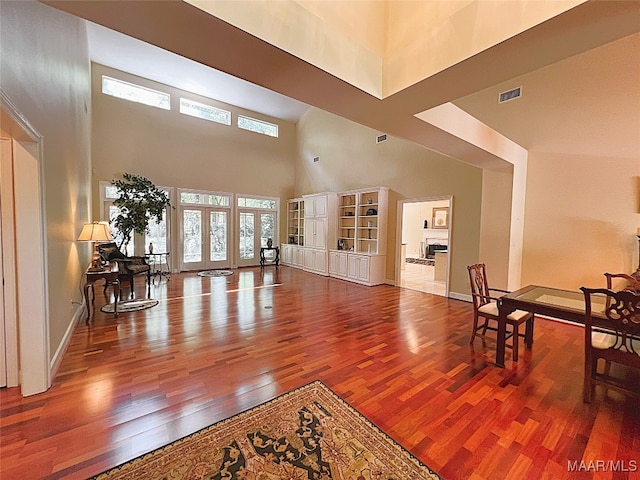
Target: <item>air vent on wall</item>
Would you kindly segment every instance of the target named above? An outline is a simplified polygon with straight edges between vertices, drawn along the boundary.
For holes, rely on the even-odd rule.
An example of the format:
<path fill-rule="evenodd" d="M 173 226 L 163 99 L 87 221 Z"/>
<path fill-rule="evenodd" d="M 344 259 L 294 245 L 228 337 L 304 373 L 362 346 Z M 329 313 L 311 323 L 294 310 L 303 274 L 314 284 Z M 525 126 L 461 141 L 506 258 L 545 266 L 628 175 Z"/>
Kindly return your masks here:
<path fill-rule="evenodd" d="M 498 103 L 503 103 L 519 98 L 522 94 L 522 88 L 521 86 L 501 93 L 499 95 Z"/>
<path fill-rule="evenodd" d="M 386 141 L 387 139 L 387 134 L 381 134 L 376 137 L 376 143 L 381 143 Z"/>

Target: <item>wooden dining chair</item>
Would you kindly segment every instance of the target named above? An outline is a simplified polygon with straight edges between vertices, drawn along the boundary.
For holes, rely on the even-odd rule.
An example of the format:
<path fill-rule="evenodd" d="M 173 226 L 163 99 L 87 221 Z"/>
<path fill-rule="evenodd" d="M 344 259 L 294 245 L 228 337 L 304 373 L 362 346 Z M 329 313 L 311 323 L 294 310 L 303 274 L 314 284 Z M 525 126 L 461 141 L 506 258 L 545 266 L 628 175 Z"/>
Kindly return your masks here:
<path fill-rule="evenodd" d="M 485 264 L 468 265 L 468 269 L 474 310 L 474 321 L 470 344 L 473 344 L 478 331 L 483 330 L 480 335 L 484 336 L 488 330 L 497 331 L 497 327 L 489 324 L 493 321 L 497 322 L 499 317 L 500 296 L 511 292 L 506 290 L 489 288 L 488 283 Z M 533 342 L 533 327 L 534 317 L 532 313 L 520 310 L 515 310 L 506 316 L 507 325 L 511 327 L 507 332 L 506 340 L 513 338 L 511 345 L 507 344 L 506 348 L 511 348 L 513 352 L 513 362 L 518 360 L 519 337 L 525 337 L 526 345 L 530 348 Z M 525 334 L 520 334 L 520 326 L 526 322 Z M 479 324 L 479 317 L 484 319 L 483 323 Z"/>
<path fill-rule="evenodd" d="M 595 385 L 599 384 L 616 389 L 624 393 L 640 395 L 640 390 L 631 388 L 623 382 L 623 379 L 614 377 L 610 373 L 610 362 L 626 365 L 635 369 L 640 369 L 640 295 L 624 290 L 618 292 L 608 289 L 593 289 L 581 287 L 585 297 L 585 343 L 584 385 L 583 398 L 585 403 L 590 403 Z M 605 360 L 605 366 L 601 374 L 598 370 L 598 359 Z M 593 302 L 600 296 L 601 303 Z"/>
<path fill-rule="evenodd" d="M 630 275 L 623 273 L 605 273 L 604 276 L 606 277 L 607 285 L 607 289 L 612 290 L 625 290 L 640 294 L 640 283 L 637 279 Z M 620 279 L 624 280 L 624 285 L 620 288 L 614 288 L 614 283 L 615 279 Z"/>

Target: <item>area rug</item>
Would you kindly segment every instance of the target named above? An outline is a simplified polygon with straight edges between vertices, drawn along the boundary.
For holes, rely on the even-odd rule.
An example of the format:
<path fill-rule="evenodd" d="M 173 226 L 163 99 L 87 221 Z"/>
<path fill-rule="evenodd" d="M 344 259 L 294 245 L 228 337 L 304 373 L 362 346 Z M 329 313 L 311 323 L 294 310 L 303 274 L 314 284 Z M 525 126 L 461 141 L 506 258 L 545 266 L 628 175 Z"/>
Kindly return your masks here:
<path fill-rule="evenodd" d="M 118 313 L 123 313 L 147 309 L 158 305 L 159 301 L 155 299 L 134 299 L 136 300 L 119 301 L 117 305 L 117 309 Z M 100 310 L 105 313 L 114 313 L 114 303 L 109 303 L 111 304 L 104 305 Z"/>
<path fill-rule="evenodd" d="M 207 271 L 202 271 L 198 272 L 198 276 L 207 277 L 229 276 L 233 274 L 233 272 L 229 270 L 209 270 Z"/>
<path fill-rule="evenodd" d="M 311 480 L 348 479 L 441 479 L 439 475 L 418 460 L 323 384 L 316 381 L 275 398 L 254 408 L 212 425 L 170 444 L 92 478 L 97 480 L 152 479 L 184 480 L 189 479 Z"/>
<path fill-rule="evenodd" d="M 433 259 L 419 258 L 409 257 L 405 259 L 406 263 L 408 263 L 426 265 L 434 266 L 435 264 L 435 260 Z"/>

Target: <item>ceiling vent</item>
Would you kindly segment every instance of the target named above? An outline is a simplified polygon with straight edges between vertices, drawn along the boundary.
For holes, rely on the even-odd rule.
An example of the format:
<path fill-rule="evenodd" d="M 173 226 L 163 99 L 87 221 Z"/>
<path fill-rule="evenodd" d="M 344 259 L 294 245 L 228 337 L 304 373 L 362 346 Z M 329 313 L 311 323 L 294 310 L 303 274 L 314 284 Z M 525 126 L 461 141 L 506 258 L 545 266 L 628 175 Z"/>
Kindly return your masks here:
<path fill-rule="evenodd" d="M 499 95 L 498 103 L 504 103 L 518 98 L 521 97 L 522 93 L 522 88 L 521 86 L 501 93 Z"/>
<path fill-rule="evenodd" d="M 387 139 L 387 134 L 381 134 L 376 137 L 376 143 L 378 144 L 386 141 Z"/>

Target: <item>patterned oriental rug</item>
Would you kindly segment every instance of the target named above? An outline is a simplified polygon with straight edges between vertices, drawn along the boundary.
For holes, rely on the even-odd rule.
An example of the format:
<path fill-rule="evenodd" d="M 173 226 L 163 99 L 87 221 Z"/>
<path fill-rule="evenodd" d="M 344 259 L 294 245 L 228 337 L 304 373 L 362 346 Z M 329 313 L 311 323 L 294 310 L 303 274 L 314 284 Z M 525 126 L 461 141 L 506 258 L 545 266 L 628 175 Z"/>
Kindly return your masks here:
<path fill-rule="evenodd" d="M 92 478 L 97 480 L 118 479 L 147 479 L 160 480 L 207 479 L 286 480 L 375 479 L 442 479 L 439 475 L 419 461 L 323 384 L 317 381 L 275 398 L 254 408 L 205 428 L 193 434 Z"/>

